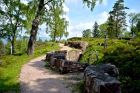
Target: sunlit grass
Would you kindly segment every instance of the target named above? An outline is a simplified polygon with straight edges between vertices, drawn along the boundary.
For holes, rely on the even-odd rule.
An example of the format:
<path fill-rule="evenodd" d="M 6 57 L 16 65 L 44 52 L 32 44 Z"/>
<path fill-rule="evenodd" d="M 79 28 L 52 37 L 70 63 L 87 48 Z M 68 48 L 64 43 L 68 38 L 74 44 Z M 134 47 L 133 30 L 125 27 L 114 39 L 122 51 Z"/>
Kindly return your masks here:
<path fill-rule="evenodd" d="M 46 52 L 53 50 L 55 50 L 59 49 L 59 46 L 55 43 L 43 43 L 45 44 L 41 44 L 36 47 L 36 50 L 34 54 L 35 55 L 29 56 L 27 54 L 17 55 L 8 55 L 0 57 L 0 59 L 2 62 L 0 65 L 0 93 L 3 92 L 18 93 L 19 93 L 20 86 L 19 85 L 19 79 L 20 73 L 22 66 L 30 60 L 41 55 L 46 54 Z"/>

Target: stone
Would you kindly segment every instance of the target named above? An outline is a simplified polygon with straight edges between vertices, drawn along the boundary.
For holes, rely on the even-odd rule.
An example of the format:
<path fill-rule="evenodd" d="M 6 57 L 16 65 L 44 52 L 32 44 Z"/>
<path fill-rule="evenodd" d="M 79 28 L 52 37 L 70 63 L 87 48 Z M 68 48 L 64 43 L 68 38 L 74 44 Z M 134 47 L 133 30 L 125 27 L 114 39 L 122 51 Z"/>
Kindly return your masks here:
<path fill-rule="evenodd" d="M 46 55 L 46 61 L 48 61 L 49 62 L 53 56 L 53 58 L 62 59 L 66 59 L 67 51 L 65 50 L 63 51 L 48 52 Z"/>
<path fill-rule="evenodd" d="M 50 66 L 55 68 L 58 69 L 59 69 L 60 73 L 64 73 L 76 71 L 84 71 L 84 70 L 87 66 L 87 64 L 82 63 L 78 62 L 82 56 L 82 51 L 77 49 L 72 49 L 74 50 L 66 51 L 67 50 L 58 51 L 50 52 L 46 54 L 46 60 L 49 64 Z"/>
<path fill-rule="evenodd" d="M 120 83 L 117 78 L 118 76 L 118 69 L 114 66 L 116 65 L 106 64 L 100 64 L 102 65 L 92 66 L 91 65 L 86 68 L 84 72 L 84 83 L 85 93 L 121 93 Z"/>
<path fill-rule="evenodd" d="M 66 56 L 67 60 L 75 62 L 79 61 L 80 56 L 82 53 L 82 51 L 81 50 L 77 50 L 76 49 L 68 51 L 67 56 L 67 58 Z"/>
<path fill-rule="evenodd" d="M 74 41 L 76 42 L 72 41 L 69 41 L 64 44 L 70 47 L 71 47 L 78 49 L 82 49 L 80 50 L 85 51 L 87 46 L 88 46 L 88 43 L 83 41 Z"/>

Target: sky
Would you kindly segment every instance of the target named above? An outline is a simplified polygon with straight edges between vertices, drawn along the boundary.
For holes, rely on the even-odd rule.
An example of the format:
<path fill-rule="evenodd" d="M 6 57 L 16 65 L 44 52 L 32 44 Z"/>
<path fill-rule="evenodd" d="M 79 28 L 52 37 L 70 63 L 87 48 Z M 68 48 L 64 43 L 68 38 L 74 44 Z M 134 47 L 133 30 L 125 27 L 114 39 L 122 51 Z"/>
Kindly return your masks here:
<path fill-rule="evenodd" d="M 85 6 L 82 1 L 83 0 L 66 0 L 67 14 L 67 19 L 68 19 L 70 23 L 69 24 L 68 30 L 69 32 L 69 37 L 82 36 L 82 31 L 86 29 L 91 29 L 95 22 L 96 20 L 98 24 L 102 24 L 102 23 L 106 22 L 106 19 L 107 21 L 109 11 L 111 11 L 113 6 L 116 1 L 117 0 L 103 0 L 103 2 L 101 4 L 97 3 L 93 11 L 89 11 L 91 10 Z M 125 4 L 125 6 L 129 8 L 129 10 L 127 10 L 127 12 L 128 14 L 132 12 L 140 12 L 140 0 L 124 0 Z M 129 22 L 128 20 L 129 20 L 127 17 L 127 21 L 127 22 L 129 26 Z"/>
<path fill-rule="evenodd" d="M 98 1 L 97 3 L 93 11 L 92 12 L 89 8 L 88 9 L 86 5 L 84 5 L 82 0 L 64 0 L 66 1 L 64 5 L 62 6 L 64 6 L 64 10 L 66 13 L 65 17 L 69 22 L 68 30 L 69 34 L 68 38 L 73 37 L 78 37 L 82 36 L 82 31 L 86 29 L 91 29 L 95 22 L 96 20 L 98 24 L 102 24 L 102 23 L 106 22 L 106 19 L 107 21 L 109 11 L 111 11 L 113 6 L 116 1 L 117 0 L 102 0 L 104 1 L 100 4 Z M 140 12 L 140 0 L 124 0 L 125 4 L 125 6 L 129 8 L 129 10 L 127 10 L 127 12 L 128 14 L 132 12 L 136 12 L 136 13 Z M 41 25 L 43 26 L 40 26 L 39 37 L 45 38 L 49 39 L 49 38 L 45 31 L 45 25 Z M 129 20 L 127 17 L 127 21 L 127 22 L 129 26 L 129 22 L 128 20 Z"/>

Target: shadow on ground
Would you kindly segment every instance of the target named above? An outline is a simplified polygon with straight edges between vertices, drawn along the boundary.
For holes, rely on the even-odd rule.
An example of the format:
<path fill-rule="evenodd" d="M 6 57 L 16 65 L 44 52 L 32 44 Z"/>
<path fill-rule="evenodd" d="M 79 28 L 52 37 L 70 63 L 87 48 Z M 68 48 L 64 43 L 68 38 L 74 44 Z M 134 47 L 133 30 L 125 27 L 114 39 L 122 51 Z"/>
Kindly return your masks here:
<path fill-rule="evenodd" d="M 13 84 L 8 82 L 10 79 L 11 81 L 11 79 L 7 77 L 8 78 L 0 78 L 0 93 L 18 93 L 19 89 L 19 83 L 17 83 Z"/>
<path fill-rule="evenodd" d="M 32 87 L 29 86 L 29 84 L 25 84 L 24 82 L 24 88 L 20 88 L 23 89 L 27 88 L 25 89 L 27 90 L 23 90 L 22 89 L 23 93 L 71 93 L 66 90 L 68 89 L 63 89 L 62 91 L 61 87 L 63 87 L 63 82 L 64 81 L 59 79 L 59 82 L 58 79 L 49 78 L 45 78 L 47 79 L 39 79 L 33 82 L 38 82 L 37 85 L 32 85 Z M 62 82 L 62 84 L 59 84 L 59 86 L 57 86 L 58 84 L 56 83 L 59 83 Z M 54 84 L 55 81 L 56 84 Z M 32 83 L 31 81 L 30 83 Z"/>

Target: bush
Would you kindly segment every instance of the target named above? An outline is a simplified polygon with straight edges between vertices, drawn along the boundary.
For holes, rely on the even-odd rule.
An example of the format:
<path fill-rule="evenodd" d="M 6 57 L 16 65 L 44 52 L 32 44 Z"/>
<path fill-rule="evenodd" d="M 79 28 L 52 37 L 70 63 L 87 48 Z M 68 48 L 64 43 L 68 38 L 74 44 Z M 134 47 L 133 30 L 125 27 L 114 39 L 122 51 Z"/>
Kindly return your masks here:
<path fill-rule="evenodd" d="M 127 44 L 125 45 L 121 45 L 108 48 L 104 54 L 104 58 L 103 56 L 102 61 L 103 62 L 109 63 L 107 62 L 114 64 L 119 68 L 120 76 L 120 80 L 122 83 L 122 89 L 123 93 L 137 93 L 135 92 L 140 91 L 140 79 L 139 81 L 140 75 L 140 48 L 136 46 L 133 46 L 133 44 L 131 45 L 127 45 Z"/>
<path fill-rule="evenodd" d="M 5 55 L 5 46 L 2 40 L 0 40 L 0 56 Z"/>
<path fill-rule="evenodd" d="M 108 40 L 108 45 L 107 49 L 104 49 L 103 43 L 104 45 L 104 39 L 92 38 L 83 38 L 80 40 L 85 41 L 86 41 L 90 44 L 89 45 L 83 55 L 81 62 L 89 62 L 91 64 L 107 63 L 111 63 L 117 66 L 119 70 L 120 74 L 120 78 L 122 90 L 122 93 L 138 93 L 136 92 L 140 91 L 140 39 L 125 40 L 109 39 Z M 90 55 L 92 60 L 93 58 L 94 60 L 95 56 L 91 51 L 94 51 L 95 49 L 98 53 L 99 59 L 98 61 L 91 60 L 89 61 L 89 57 Z"/>
<path fill-rule="evenodd" d="M 82 40 L 82 37 L 71 37 L 73 38 L 69 38 L 68 41 L 75 41 Z"/>

